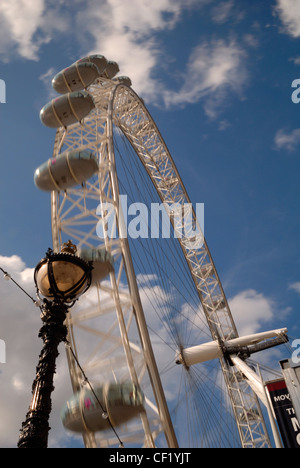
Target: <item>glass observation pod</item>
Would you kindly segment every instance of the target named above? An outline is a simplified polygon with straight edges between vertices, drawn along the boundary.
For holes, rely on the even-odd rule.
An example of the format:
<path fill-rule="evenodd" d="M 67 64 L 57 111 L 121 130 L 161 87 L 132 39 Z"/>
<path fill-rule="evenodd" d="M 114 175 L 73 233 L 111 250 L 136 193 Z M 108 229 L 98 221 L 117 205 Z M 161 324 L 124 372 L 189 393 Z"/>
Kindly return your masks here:
<path fill-rule="evenodd" d="M 111 426 L 116 427 L 128 422 L 139 415 L 144 409 L 144 395 L 140 389 L 133 383 L 123 383 L 119 384 L 113 383 L 108 383 L 100 387 L 94 388 L 97 399 L 89 388 L 85 387 L 79 392 L 73 395 L 73 397 L 67 401 L 62 411 L 61 416 L 62 421 L 65 428 L 73 432 L 83 432 L 87 430 L 94 432 L 106 430 L 111 428 Z"/>
<path fill-rule="evenodd" d="M 77 62 L 69 67 L 68 67 L 56 74 L 52 81 L 52 85 L 55 91 L 61 94 L 80 90 L 85 89 L 93 83 L 99 75 L 97 66 L 93 63 L 87 62 L 83 62 L 81 63 Z"/>
<path fill-rule="evenodd" d="M 51 101 L 43 107 L 40 113 L 40 119 L 44 125 L 52 128 L 65 127 L 81 121 L 85 117 L 89 114 L 91 110 L 95 107 L 93 99 L 91 95 L 85 91 L 79 91 L 65 94 Z"/>
<path fill-rule="evenodd" d="M 71 187 L 82 184 L 96 173 L 98 172 L 98 163 L 97 158 L 93 153 L 86 150 L 73 150 L 75 151 L 65 152 L 60 154 L 56 157 L 50 159 L 35 170 L 34 179 L 36 186 L 43 191 L 58 191 L 65 190 Z"/>
<path fill-rule="evenodd" d="M 97 67 L 99 76 L 102 74 L 107 66 L 108 62 L 106 58 L 104 56 L 100 55 L 91 55 L 82 58 L 75 62 L 74 65 L 76 64 L 87 63 L 91 63 L 95 65 Z"/>
<path fill-rule="evenodd" d="M 106 249 L 100 248 L 92 248 L 88 249 L 78 249 L 78 256 L 83 260 L 87 262 L 91 262 L 93 266 L 92 279 L 92 285 L 97 283 L 106 277 L 109 273 L 113 271 L 114 265 L 113 257 Z"/>
<path fill-rule="evenodd" d="M 109 61 L 108 60 L 107 65 L 103 73 L 101 73 L 101 77 L 109 79 L 112 79 L 119 71 L 119 67 L 117 63 L 113 61 Z"/>
<path fill-rule="evenodd" d="M 129 87 L 133 86 L 132 85 L 132 82 L 130 78 L 127 76 L 119 76 L 115 78 L 113 78 L 113 82 L 114 81 L 118 83 L 121 83 L 128 86 Z"/>

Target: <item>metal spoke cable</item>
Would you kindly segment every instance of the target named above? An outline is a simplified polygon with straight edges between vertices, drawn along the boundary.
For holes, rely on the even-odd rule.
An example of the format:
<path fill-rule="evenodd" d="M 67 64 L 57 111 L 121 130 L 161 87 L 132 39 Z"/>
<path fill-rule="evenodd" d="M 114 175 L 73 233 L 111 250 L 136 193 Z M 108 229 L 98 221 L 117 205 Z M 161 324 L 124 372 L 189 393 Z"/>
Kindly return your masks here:
<path fill-rule="evenodd" d="M 169 333 L 174 346 L 169 347 L 174 350 L 185 343 L 194 344 L 198 343 L 197 337 L 190 335 L 193 330 L 198 331 L 198 337 L 210 336 L 207 325 L 199 309 L 198 295 L 195 299 L 195 286 L 185 267 L 186 263 L 182 261 L 182 253 L 178 243 L 173 242 L 163 243 L 155 239 L 150 243 L 138 237 L 130 246 L 135 253 L 137 273 L 150 272 L 149 281 L 142 279 L 141 288 Z M 181 383 L 178 387 L 178 394 L 173 400 L 170 410 L 175 427 L 183 418 L 187 420 L 187 438 L 195 439 L 195 426 L 200 431 L 207 445 L 220 446 L 232 444 L 231 438 L 236 442 L 236 432 L 230 429 L 225 430 L 228 413 L 226 409 L 226 403 L 222 398 L 222 391 L 219 372 L 214 377 L 208 365 L 202 367 L 198 374 L 197 369 L 184 370 L 181 374 Z M 149 207 L 149 203 L 157 203 L 157 197 L 154 196 L 152 184 L 147 174 L 141 169 L 139 161 L 126 145 L 123 152 L 119 149 L 119 144 L 115 140 L 115 147 L 120 160 L 121 171 L 123 178 L 119 178 L 119 184 L 124 193 L 128 195 L 128 203 L 143 202 Z M 162 295 L 153 289 L 153 277 L 160 280 Z M 139 212 L 139 219 L 148 227 L 148 220 L 144 219 L 143 212 Z M 181 302 L 188 304 L 193 314 L 189 314 L 182 306 Z M 215 432 L 213 420 L 220 422 L 219 431 Z M 184 416 L 181 411 L 183 404 L 183 392 L 186 400 Z M 174 365 L 170 365 L 167 373 L 173 370 Z M 165 259 L 166 249 L 169 254 L 167 262 Z M 185 331 L 182 325 L 185 318 Z M 153 332 L 148 323 L 148 328 Z M 155 335 L 160 335 L 156 330 Z"/>
<path fill-rule="evenodd" d="M 155 246 L 151 246 L 151 252 L 149 243 L 142 244 L 141 239 L 136 239 L 139 241 L 141 249 L 147 254 L 143 256 L 145 263 L 140 257 L 134 243 L 133 247 L 136 252 L 140 262 L 140 266 L 146 271 L 145 261 L 152 273 L 156 274 L 162 283 L 164 291 L 169 291 L 169 297 L 166 296 L 166 304 L 169 304 L 169 313 L 163 314 L 166 320 L 169 324 L 170 329 L 176 327 L 176 320 L 174 320 L 174 312 L 178 307 L 178 298 L 176 301 L 175 292 L 179 294 L 184 301 L 189 304 L 189 307 L 194 310 L 194 316 L 199 318 L 205 328 L 208 328 L 203 316 L 199 314 L 198 303 L 196 306 L 195 295 L 195 286 L 188 273 L 186 263 L 180 260 L 182 254 L 181 249 L 177 243 L 169 243 L 163 246 L 156 241 Z M 150 187 L 154 187 L 148 176 L 141 168 L 138 159 L 131 148 L 127 143 L 126 138 L 122 138 L 124 145 L 124 157 L 117 141 L 115 141 L 115 145 L 127 183 L 126 189 L 123 182 L 119 180 L 120 185 L 133 201 L 137 195 L 146 201 L 146 193 L 152 202 L 157 202 Z M 172 262 L 165 263 L 165 248 L 167 248 L 171 256 Z M 183 277 L 185 281 L 185 289 L 180 291 L 176 281 L 182 283 Z M 176 330 L 177 337 L 175 338 L 175 342 L 180 343 L 185 342 L 185 339 L 179 340 L 179 330 Z M 134 186 L 137 192 L 134 197 L 132 190 Z M 202 331 L 208 336 L 210 336 L 209 331 Z M 143 180 L 142 184 L 136 183 L 139 179 Z M 158 296 L 154 296 L 154 300 L 158 300 Z M 140 187 L 144 187 L 142 192 Z M 189 300 L 186 295 L 189 295 Z"/>
<path fill-rule="evenodd" d="M 23 288 L 15 281 L 9 273 L 2 268 L 0 266 L 0 270 L 3 272 L 5 280 L 10 280 L 25 294 L 26 294 L 37 307 L 40 307 L 40 301 L 35 299 Z"/>
<path fill-rule="evenodd" d="M 153 189 L 153 184 L 148 175 L 142 167 L 135 153 L 128 144 L 127 139 L 123 136 L 123 141 L 125 148 L 126 158 L 122 157 L 122 153 L 117 146 L 117 153 L 120 158 L 128 185 L 125 191 L 127 194 L 131 193 L 132 202 L 134 199 L 132 192 L 132 188 L 135 187 L 139 195 L 146 201 L 146 195 L 147 193 L 152 203 L 156 203 L 158 202 L 158 198 L 154 196 Z M 170 253 L 176 265 L 176 270 L 173 265 L 173 269 L 176 274 L 178 279 L 182 281 L 178 273 L 182 273 L 186 280 L 188 280 L 187 284 L 190 288 L 190 293 L 194 295 L 194 286 L 192 282 L 185 261 L 177 261 L 180 256 L 181 248 L 177 243 L 172 243 L 172 248 L 169 243 L 164 247 L 168 247 Z M 165 255 L 159 255 L 159 263 L 165 262 Z M 161 253 L 164 253 L 160 244 L 156 243 L 157 247 L 161 249 Z M 120 179 L 119 183 L 124 189 L 124 185 Z M 136 180 L 142 180 L 143 183 L 138 184 Z M 135 177 L 137 171 L 139 177 Z M 143 193 L 140 188 L 140 187 L 143 187 Z M 156 225 L 156 229 L 160 227 Z M 169 260 L 167 264 L 171 264 Z M 131 179 L 129 182 L 129 176 Z M 133 162 L 135 163 L 133 167 Z M 160 198 L 159 202 L 161 202 Z"/>
<path fill-rule="evenodd" d="M 101 409 L 103 413 L 102 416 L 103 417 L 107 418 L 112 430 L 117 438 L 122 449 L 124 447 L 124 445 L 116 431 L 112 423 L 106 410 L 103 406 L 97 395 L 94 390 L 88 378 L 85 373 L 76 356 L 69 342 L 66 342 L 66 346 L 70 349 L 71 353 L 79 368 L 81 372 L 84 379 L 84 381 L 89 387 Z"/>

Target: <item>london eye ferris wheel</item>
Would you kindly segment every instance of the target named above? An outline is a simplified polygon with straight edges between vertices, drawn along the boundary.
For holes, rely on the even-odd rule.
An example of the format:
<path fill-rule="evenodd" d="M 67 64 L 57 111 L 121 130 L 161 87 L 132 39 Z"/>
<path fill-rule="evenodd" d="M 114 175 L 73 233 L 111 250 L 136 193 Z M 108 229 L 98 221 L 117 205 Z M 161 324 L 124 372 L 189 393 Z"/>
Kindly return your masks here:
<path fill-rule="evenodd" d="M 37 169 L 35 176 L 36 186 L 50 193 L 53 245 L 54 252 L 59 251 L 63 243 L 70 239 L 77 245 L 79 256 L 94 263 L 93 287 L 68 314 L 67 321 L 69 346 L 66 351 L 74 395 L 66 404 L 62 417 L 65 429 L 82 434 L 86 447 L 114 447 L 121 441 L 126 446 L 157 447 L 271 447 L 261 405 L 266 403 L 260 380 L 248 361 L 252 353 L 283 342 L 286 338 L 285 328 L 240 338 L 218 274 L 198 219 L 172 157 L 154 121 L 141 98 L 132 90 L 130 78 L 118 75 L 119 65 L 100 55 L 91 55 L 78 61 L 55 76 L 52 83 L 59 95 L 41 110 L 41 119 L 44 124 L 57 129 L 52 157 Z M 87 376 L 95 391 L 91 393 L 83 376 Z M 136 216 L 129 224 L 128 215 Z"/>

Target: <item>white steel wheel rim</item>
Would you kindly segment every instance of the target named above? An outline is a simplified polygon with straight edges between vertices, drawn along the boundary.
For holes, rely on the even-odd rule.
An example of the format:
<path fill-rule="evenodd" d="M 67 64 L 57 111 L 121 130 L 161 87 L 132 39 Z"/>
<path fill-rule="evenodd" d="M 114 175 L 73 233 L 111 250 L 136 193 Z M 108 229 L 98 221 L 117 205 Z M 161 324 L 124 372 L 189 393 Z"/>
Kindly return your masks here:
<path fill-rule="evenodd" d="M 99 218 L 90 207 L 91 201 L 97 206 L 97 197 L 101 196 L 103 201 L 118 194 L 118 188 L 114 188 L 114 194 L 111 193 L 111 174 L 116 172 L 111 158 L 114 154 L 112 128 L 113 122 L 126 135 L 155 187 L 160 199 L 165 202 L 175 200 L 181 203 L 190 201 L 174 163 L 150 115 L 136 94 L 128 87 L 108 80 L 99 82 L 88 89 L 93 96 L 97 106 L 94 112 L 80 124 L 58 130 L 54 146 L 54 154 L 58 153 L 66 146 L 69 150 L 80 146 L 96 152 L 99 156 L 99 181 L 94 183 L 88 181 L 85 187 L 70 190 L 64 194 L 52 193 L 52 225 L 54 250 L 58 250 L 66 235 L 80 246 L 93 246 L 99 244 L 99 239 L 95 233 L 95 223 L 99 222 Z M 90 304 L 91 298 L 83 298 L 78 305 L 78 310 L 69 315 L 68 324 L 70 342 L 81 363 L 86 366 L 87 373 L 96 384 L 98 379 L 92 375 L 97 366 L 102 372 L 110 357 L 119 349 L 120 340 L 117 336 L 117 329 L 123 328 L 127 333 L 133 325 L 134 315 L 132 309 L 132 301 L 123 289 L 124 264 L 122 257 L 122 250 L 116 241 L 109 242 L 106 240 L 105 244 L 112 254 L 120 257 L 118 268 L 115 274 L 111 274 L 110 285 L 106 282 L 98 286 L 97 295 L 106 294 L 115 302 L 117 290 L 117 302 L 121 307 L 119 319 L 112 322 L 106 330 L 93 329 L 91 323 L 96 319 L 112 312 L 113 304 L 108 304 L 105 313 L 95 310 L 95 306 Z M 237 332 L 218 276 L 206 244 L 199 251 L 199 256 L 187 248 L 182 239 L 180 243 L 191 274 L 192 281 L 204 307 L 209 331 L 214 339 L 230 335 L 237 336 Z M 248 400 L 247 407 L 241 406 L 238 400 L 234 406 L 234 414 L 238 426 L 232 429 L 234 434 L 238 431 L 243 446 L 268 446 L 268 440 L 263 431 L 263 423 L 257 408 L 257 399 L 251 392 L 246 382 L 242 381 L 240 373 L 228 368 L 227 364 L 221 359 L 221 365 L 227 388 L 242 389 Z M 138 443 L 145 446 L 156 444 L 163 425 L 154 403 L 150 398 L 147 402 L 151 407 L 152 415 L 142 415 L 142 428 L 135 422 L 122 433 L 122 439 L 125 444 Z M 133 380 L 137 379 L 141 384 L 145 375 L 145 363 L 139 346 L 130 341 L 130 337 L 123 337 L 123 345 L 127 339 L 127 350 L 120 359 L 129 362 L 132 358 L 134 365 L 127 375 Z M 82 357 L 79 348 L 80 339 L 76 334 L 78 329 L 82 332 L 97 336 L 100 348 L 107 339 L 111 347 L 101 355 L 101 365 L 95 361 L 97 355 L 92 352 Z M 116 440 L 111 434 L 97 435 L 86 432 L 84 436 L 85 446 L 108 446 L 116 444 Z M 68 358 L 72 384 L 74 391 L 80 389 L 82 379 L 72 355 L 68 352 Z M 219 301 L 226 300 L 226 311 L 220 321 L 217 311 L 207 305 L 213 289 Z M 199 277 L 199 267 L 208 265 L 215 272 L 208 277 Z M 187 372 L 183 368 L 183 373 L 194 387 L 196 381 L 192 376 L 199 373 L 195 368 Z M 257 417 L 256 422 L 246 417 L 242 421 L 241 414 L 250 413 L 252 408 Z M 197 445 L 206 445 L 200 435 L 191 434 Z M 174 177 L 172 189 L 164 183 L 167 177 Z M 185 392 L 186 402 L 194 404 L 194 400 Z M 229 404 L 226 395 L 220 405 L 225 407 Z M 219 445 L 229 446 L 232 441 L 228 440 Z M 120 365 L 116 356 L 112 365 Z M 121 372 L 115 379 L 125 379 Z M 206 444 L 218 444 L 215 439 Z M 111 135 L 106 133 L 111 126 Z M 218 426 L 217 415 L 214 422 Z M 206 379 L 212 377 L 206 374 Z M 195 408 L 186 411 L 193 412 Z M 75 208 L 77 213 L 73 215 Z"/>

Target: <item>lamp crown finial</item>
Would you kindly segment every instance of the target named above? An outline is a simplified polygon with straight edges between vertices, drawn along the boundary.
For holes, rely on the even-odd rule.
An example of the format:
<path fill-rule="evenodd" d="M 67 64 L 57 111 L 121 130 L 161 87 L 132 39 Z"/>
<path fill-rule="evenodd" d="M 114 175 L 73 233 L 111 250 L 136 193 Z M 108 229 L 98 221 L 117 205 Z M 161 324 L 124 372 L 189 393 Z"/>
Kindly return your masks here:
<path fill-rule="evenodd" d="M 67 241 L 69 242 L 64 243 L 62 247 L 61 252 L 65 253 L 69 253 L 75 255 L 77 251 L 77 247 L 73 244 L 71 240 Z"/>

